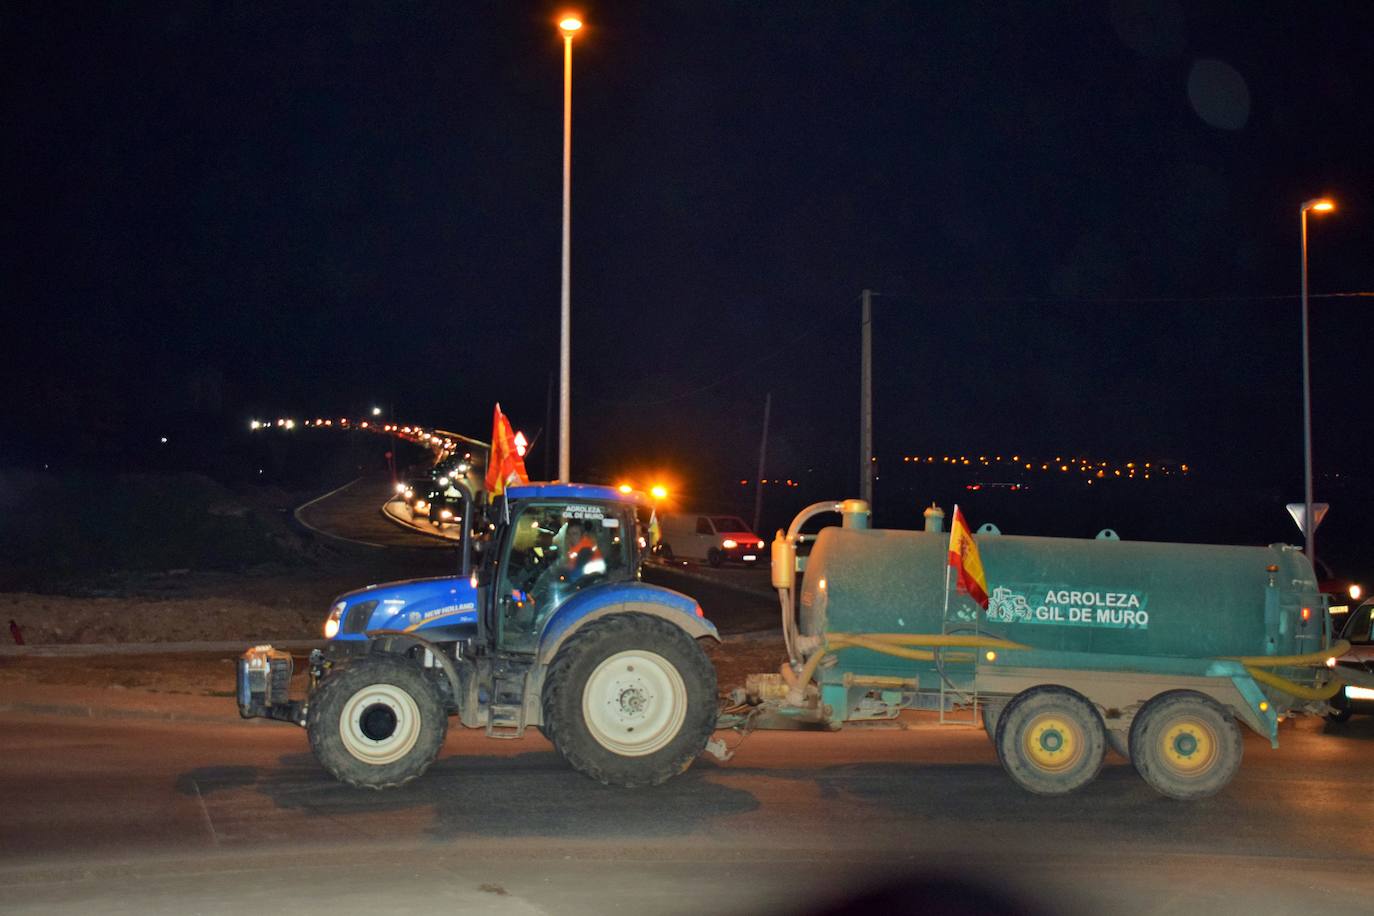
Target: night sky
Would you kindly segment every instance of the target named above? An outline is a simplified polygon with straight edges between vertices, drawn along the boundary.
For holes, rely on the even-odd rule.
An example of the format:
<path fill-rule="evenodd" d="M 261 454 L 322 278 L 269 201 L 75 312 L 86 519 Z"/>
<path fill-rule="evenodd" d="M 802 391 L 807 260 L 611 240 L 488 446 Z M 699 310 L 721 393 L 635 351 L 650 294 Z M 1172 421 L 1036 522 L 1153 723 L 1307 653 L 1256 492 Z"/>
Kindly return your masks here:
<path fill-rule="evenodd" d="M 773 392 L 772 468 L 785 476 L 821 466 L 848 483 L 856 476 L 860 290 L 874 289 L 875 450 L 884 462 L 913 451 L 1169 457 L 1301 497 L 1299 205 L 1330 194 L 1338 212 L 1310 220 L 1312 293 L 1374 292 L 1374 5 L 1365 2 L 994 4 L 658 2 L 587 4 L 574 58 L 573 265 L 574 476 L 663 468 L 690 480 L 752 476 L 766 392 Z M 562 53 L 554 5 L 510 3 L 6 3 L 0 4 L 0 115 L 4 128 L 5 371 L 12 376 L 0 462 L 138 465 L 160 438 L 239 436 L 253 417 L 357 414 L 377 402 L 403 419 L 486 437 L 496 399 L 520 428 L 540 430 L 558 354 Z M 1314 439 L 1319 474 L 1368 474 L 1370 297 L 1312 299 Z"/>

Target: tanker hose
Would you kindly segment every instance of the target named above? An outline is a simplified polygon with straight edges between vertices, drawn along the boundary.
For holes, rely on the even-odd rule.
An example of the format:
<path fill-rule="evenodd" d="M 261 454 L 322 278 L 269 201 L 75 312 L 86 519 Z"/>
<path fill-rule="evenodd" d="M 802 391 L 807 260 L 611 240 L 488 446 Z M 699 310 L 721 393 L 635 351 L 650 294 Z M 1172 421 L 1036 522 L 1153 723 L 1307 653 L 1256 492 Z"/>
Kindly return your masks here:
<path fill-rule="evenodd" d="M 1227 660 L 1236 661 L 1251 667 L 1299 667 L 1324 665 L 1328 659 L 1341 657 L 1350 651 L 1350 642 L 1341 640 L 1319 651 L 1299 655 L 1277 656 L 1260 656 L 1228 657 Z"/>
<path fill-rule="evenodd" d="M 1334 679 L 1329 683 L 1319 687 L 1308 687 L 1265 670 L 1247 665 L 1244 670 L 1256 681 L 1303 700 L 1328 700 L 1343 688 L 1344 684 L 1338 679 Z"/>
<path fill-rule="evenodd" d="M 923 648 L 964 648 L 1022 650 L 1032 648 L 1006 639 L 984 636 L 964 636 L 952 634 L 924 634 L 876 633 L 854 634 L 832 633 L 827 635 L 825 644 L 809 657 L 798 675 L 798 683 L 803 684 L 809 683 L 826 653 L 848 648 L 859 648 L 908 659 L 927 661 L 934 659 L 934 653 Z"/>
<path fill-rule="evenodd" d="M 1227 660 L 1240 662 L 1254 680 L 1300 699 L 1318 701 L 1329 699 L 1342 689 L 1343 684 L 1338 678 L 1319 687 L 1310 687 L 1263 669 L 1279 667 L 1314 667 L 1324 665 L 1328 660 L 1346 654 L 1350 649 L 1349 641 L 1341 640 L 1323 650 L 1297 655 L 1232 657 Z"/>
<path fill-rule="evenodd" d="M 792 589 L 778 589 L 781 606 L 781 620 L 783 637 L 790 665 L 799 666 L 800 662 L 796 648 L 796 623 L 792 600 Z"/>

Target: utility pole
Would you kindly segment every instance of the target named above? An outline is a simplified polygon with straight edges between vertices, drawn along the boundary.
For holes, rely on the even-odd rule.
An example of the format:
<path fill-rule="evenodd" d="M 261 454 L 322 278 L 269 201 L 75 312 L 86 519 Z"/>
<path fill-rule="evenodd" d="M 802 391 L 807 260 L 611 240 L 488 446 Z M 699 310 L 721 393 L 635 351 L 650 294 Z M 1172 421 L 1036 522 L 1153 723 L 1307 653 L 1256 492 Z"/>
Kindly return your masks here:
<path fill-rule="evenodd" d="M 758 470 L 756 480 L 756 492 L 753 519 L 752 531 L 757 534 L 759 530 L 762 496 L 762 482 L 765 471 L 766 448 L 768 435 L 771 405 L 771 392 L 766 394 L 762 434 L 759 452 Z"/>
<path fill-rule="evenodd" d="M 872 385 L 871 290 L 865 288 L 862 293 L 862 351 L 861 390 L 860 495 L 871 507 L 873 499 L 872 408 Z"/>

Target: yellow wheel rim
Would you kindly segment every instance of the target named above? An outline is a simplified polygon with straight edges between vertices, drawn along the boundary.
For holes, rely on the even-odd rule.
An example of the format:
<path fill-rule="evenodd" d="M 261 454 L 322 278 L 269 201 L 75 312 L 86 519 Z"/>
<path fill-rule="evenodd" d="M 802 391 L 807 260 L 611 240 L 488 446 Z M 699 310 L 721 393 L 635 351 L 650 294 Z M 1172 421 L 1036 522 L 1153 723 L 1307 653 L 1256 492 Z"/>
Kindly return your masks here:
<path fill-rule="evenodd" d="M 1191 776 L 1199 775 L 1209 769 L 1216 762 L 1218 755 L 1218 743 L 1216 735 L 1209 725 L 1198 719 L 1189 717 L 1174 720 L 1167 725 L 1160 738 L 1162 759 L 1166 765 L 1180 775 Z"/>
<path fill-rule="evenodd" d="M 1038 768 L 1050 772 L 1057 772 L 1074 766 L 1082 756 L 1087 742 L 1080 726 L 1070 719 L 1058 714 L 1048 713 L 1037 717 L 1028 724 L 1024 733 L 1023 745 L 1026 759 Z"/>

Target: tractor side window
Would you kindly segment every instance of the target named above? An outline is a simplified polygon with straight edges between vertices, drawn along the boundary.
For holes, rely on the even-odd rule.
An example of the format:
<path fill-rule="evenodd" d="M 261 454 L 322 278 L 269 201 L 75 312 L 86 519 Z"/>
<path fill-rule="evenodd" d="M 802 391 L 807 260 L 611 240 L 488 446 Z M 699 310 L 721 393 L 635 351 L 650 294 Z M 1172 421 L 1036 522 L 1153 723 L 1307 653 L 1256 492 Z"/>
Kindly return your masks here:
<path fill-rule="evenodd" d="M 697 517 L 696 533 L 700 535 L 713 535 L 714 532 L 707 517 Z"/>
<path fill-rule="evenodd" d="M 633 527 L 629 514 L 598 507 L 535 504 L 526 507 L 512 523 L 509 538 L 510 545 L 502 569 L 497 593 L 501 618 L 502 646 L 513 650 L 534 649 L 541 626 L 551 613 L 577 591 L 612 579 L 623 579 L 628 568 Z"/>

